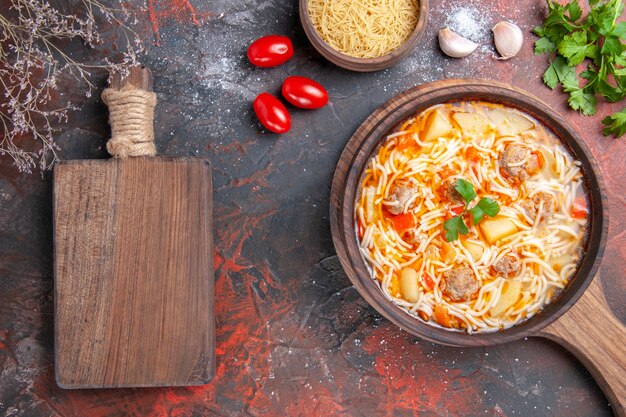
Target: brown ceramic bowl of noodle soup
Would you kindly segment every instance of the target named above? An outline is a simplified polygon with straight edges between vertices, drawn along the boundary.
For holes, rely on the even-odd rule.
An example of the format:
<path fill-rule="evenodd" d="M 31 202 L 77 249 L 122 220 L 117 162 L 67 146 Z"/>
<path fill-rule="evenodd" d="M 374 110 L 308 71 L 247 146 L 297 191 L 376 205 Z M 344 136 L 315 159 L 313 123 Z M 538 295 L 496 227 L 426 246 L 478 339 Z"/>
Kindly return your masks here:
<path fill-rule="evenodd" d="M 606 237 L 606 204 L 603 200 L 602 182 L 592 156 L 577 132 L 550 107 L 519 89 L 490 81 L 448 80 L 417 87 L 390 100 L 362 124 L 344 150 L 333 181 L 331 220 L 335 245 L 343 266 L 356 288 L 380 313 L 409 332 L 437 342 L 455 345 L 479 345 L 501 343 L 532 334 L 557 319 L 579 298 L 598 268 Z M 448 235 L 444 224 L 454 216 L 463 219 L 463 226 L 456 237 Z M 468 204 L 459 191 L 459 181 L 470 184 L 475 195 Z M 489 214 L 475 221 L 473 206 L 483 207 Z M 497 213 L 483 205 L 485 199 L 498 204 Z"/>

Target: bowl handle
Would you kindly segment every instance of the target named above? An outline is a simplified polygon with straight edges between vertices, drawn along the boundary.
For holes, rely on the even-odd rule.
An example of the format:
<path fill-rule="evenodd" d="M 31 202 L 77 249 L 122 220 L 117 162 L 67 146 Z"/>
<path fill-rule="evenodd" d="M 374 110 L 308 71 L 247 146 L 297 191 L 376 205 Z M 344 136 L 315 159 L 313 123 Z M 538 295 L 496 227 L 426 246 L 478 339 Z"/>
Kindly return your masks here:
<path fill-rule="evenodd" d="M 552 340 L 563 346 L 579 359 L 593 376 L 609 400 L 613 409 L 614 415 L 618 417 L 626 417 L 626 327 L 615 317 L 607 303 L 601 285 L 600 278 L 598 274 L 577 302 L 561 317 L 556 321 L 542 330 L 536 335 Z"/>

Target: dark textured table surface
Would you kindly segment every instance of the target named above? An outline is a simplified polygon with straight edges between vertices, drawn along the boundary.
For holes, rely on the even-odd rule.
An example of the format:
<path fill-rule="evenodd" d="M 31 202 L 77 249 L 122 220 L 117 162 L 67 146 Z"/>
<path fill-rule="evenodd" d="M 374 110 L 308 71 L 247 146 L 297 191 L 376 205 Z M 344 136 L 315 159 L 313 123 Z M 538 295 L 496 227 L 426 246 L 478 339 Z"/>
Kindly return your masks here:
<path fill-rule="evenodd" d="M 540 81 L 546 58 L 533 56 L 530 29 L 541 21 L 545 13 L 543 0 L 432 0 L 428 30 L 414 54 L 391 69 L 369 75 L 340 70 L 320 57 L 312 48 L 299 25 L 296 1 L 262 0 L 232 1 L 150 0 L 146 8 L 137 4 L 138 28 L 148 49 L 141 61 L 153 69 L 158 97 L 156 135 L 160 155 L 199 155 L 212 161 L 215 192 L 215 260 L 217 343 L 215 380 L 204 387 L 182 388 L 97 390 L 74 391 L 59 389 L 54 382 L 53 357 L 51 175 L 19 175 L 5 158 L 0 165 L 0 416 L 299 416 L 611 416 L 607 400 L 586 370 L 564 348 L 536 338 L 490 348 L 458 349 L 431 344 L 401 331 L 370 308 L 350 284 L 336 259 L 329 231 L 329 189 L 334 168 L 344 144 L 360 123 L 377 107 L 396 94 L 415 85 L 442 78 L 463 77 L 493 78 L 529 90 L 553 105 L 580 129 L 599 161 L 609 194 L 610 220 L 609 242 L 600 273 L 609 304 L 620 319 L 625 320 L 626 194 L 623 177 L 626 139 L 616 140 L 599 135 L 599 120 L 619 106 L 602 104 L 596 117 L 586 118 L 566 109 L 563 93 L 548 90 Z M 261 132 L 251 109 L 251 100 L 262 91 L 277 93 L 285 76 L 306 75 L 328 87 L 332 103 L 318 111 L 293 111 L 293 129 L 281 137 Z M 58 136 L 62 159 L 103 158 L 108 131 L 105 106 L 96 98 L 86 99 L 69 85 L 66 90 L 81 106 Z M 444 58 L 436 46 L 436 31 L 456 16 L 460 6 L 479 12 L 480 27 L 471 29 L 484 45 L 466 60 Z M 286 34 L 293 39 L 297 54 L 287 64 L 273 69 L 253 68 L 245 59 L 246 46 L 255 38 L 271 33 Z M 501 18 L 516 21 L 524 29 L 526 41 L 520 56 L 506 62 L 494 60 L 489 28 Z M 105 75 L 97 79 L 103 87 Z"/>

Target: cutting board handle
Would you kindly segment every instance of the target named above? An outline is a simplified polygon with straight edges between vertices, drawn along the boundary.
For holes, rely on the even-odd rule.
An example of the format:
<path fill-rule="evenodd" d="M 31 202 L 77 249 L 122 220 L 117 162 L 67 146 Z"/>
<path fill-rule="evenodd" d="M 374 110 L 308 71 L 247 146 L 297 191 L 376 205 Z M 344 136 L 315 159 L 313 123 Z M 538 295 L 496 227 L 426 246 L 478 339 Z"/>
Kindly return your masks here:
<path fill-rule="evenodd" d="M 613 409 L 614 415 L 618 417 L 626 417 L 626 327 L 614 316 L 607 303 L 601 285 L 600 278 L 598 274 L 578 301 L 559 319 L 541 331 L 538 335 L 554 341 L 563 346 L 579 359 L 595 379 L 609 400 Z"/>
<path fill-rule="evenodd" d="M 154 131 L 153 127 L 154 111 L 156 104 L 156 95 L 153 91 L 153 79 L 151 71 L 147 68 L 139 66 L 132 66 L 125 73 L 117 72 L 111 74 L 109 87 L 103 91 L 102 98 L 109 109 L 109 123 L 111 127 L 111 137 L 107 143 L 107 150 L 114 157 L 121 158 L 143 156 L 156 156 L 156 147 L 154 143 Z"/>

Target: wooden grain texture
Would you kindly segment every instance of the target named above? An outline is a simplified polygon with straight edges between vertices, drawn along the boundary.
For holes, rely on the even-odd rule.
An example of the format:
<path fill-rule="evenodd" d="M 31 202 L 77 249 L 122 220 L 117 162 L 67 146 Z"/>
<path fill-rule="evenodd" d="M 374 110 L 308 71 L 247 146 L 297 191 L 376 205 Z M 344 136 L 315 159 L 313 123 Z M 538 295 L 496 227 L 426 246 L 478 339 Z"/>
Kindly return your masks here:
<path fill-rule="evenodd" d="M 623 400 L 622 382 L 618 383 L 614 379 L 624 376 L 608 370 L 615 365 L 624 368 L 624 346 L 623 327 L 611 314 L 605 302 L 600 310 L 598 301 L 592 307 L 590 300 L 598 299 L 599 287 L 595 287 L 579 306 L 561 322 L 557 321 L 583 294 L 597 272 L 605 248 L 608 223 L 606 195 L 596 162 L 577 132 L 549 106 L 522 90 L 494 81 L 452 79 L 421 85 L 396 96 L 375 111 L 357 130 L 347 144 L 337 165 L 331 190 L 331 228 L 334 244 L 343 267 L 355 287 L 366 300 L 388 319 L 409 332 L 434 342 L 456 346 L 483 346 L 508 342 L 532 335 L 552 324 L 543 334 L 559 342 L 579 356 L 598 377 L 599 384 L 606 389 L 617 410 Z M 461 100 L 483 100 L 519 108 L 550 127 L 581 163 L 589 198 L 590 213 L 589 234 L 581 264 L 561 296 L 532 318 L 511 328 L 495 333 L 469 334 L 449 331 L 432 326 L 408 314 L 388 301 L 375 281 L 371 279 L 358 247 L 355 229 L 355 204 L 364 169 L 384 137 L 406 119 L 435 104 Z M 601 319 L 606 333 L 617 335 L 615 339 L 579 345 L 584 340 L 587 327 L 597 326 Z M 606 366 L 599 362 L 608 354 L 613 356 Z"/>
<path fill-rule="evenodd" d="M 403 58 L 413 52 L 425 31 L 428 19 L 428 0 L 419 0 L 419 15 L 416 26 L 408 39 L 399 47 L 384 56 L 373 58 L 360 58 L 349 56 L 334 49 L 327 44 L 321 37 L 315 28 L 310 18 L 308 11 L 308 0 L 299 0 L 299 11 L 301 24 L 310 42 L 320 54 L 334 64 L 346 69 L 359 72 L 367 72 L 378 71 L 389 67 L 395 64 Z"/>
<path fill-rule="evenodd" d="M 614 414 L 618 417 L 626 417 L 626 328 L 613 314 L 607 304 L 601 285 L 600 277 L 598 275 L 593 281 L 579 300 L 558 320 L 539 332 L 538 336 L 546 337 L 562 345 L 577 357 L 591 373 L 611 403 Z"/>
<path fill-rule="evenodd" d="M 206 160 L 191 158 L 132 158 L 125 160 L 91 160 L 62 162 L 54 170 L 55 315 L 55 362 L 57 383 L 63 388 L 194 385 L 208 383 L 214 371 L 214 346 L 212 234 L 212 202 L 210 166 Z"/>

